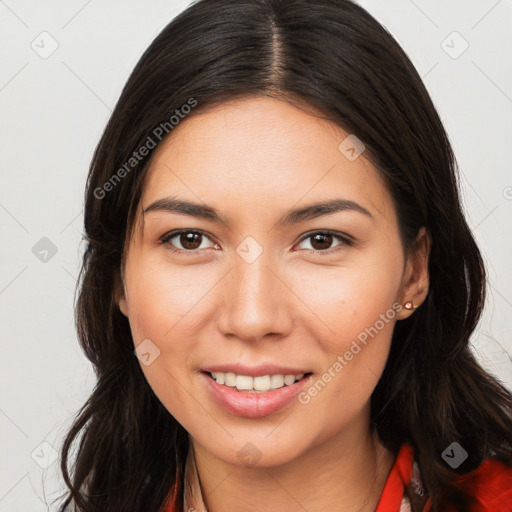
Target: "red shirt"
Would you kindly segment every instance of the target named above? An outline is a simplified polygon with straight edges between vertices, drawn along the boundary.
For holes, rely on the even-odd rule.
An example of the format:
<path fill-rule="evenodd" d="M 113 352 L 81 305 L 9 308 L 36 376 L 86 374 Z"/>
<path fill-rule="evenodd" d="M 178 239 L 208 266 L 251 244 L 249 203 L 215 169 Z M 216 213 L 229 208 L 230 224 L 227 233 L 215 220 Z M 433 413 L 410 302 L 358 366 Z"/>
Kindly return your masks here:
<path fill-rule="evenodd" d="M 458 486 L 469 494 L 475 496 L 477 502 L 468 512 L 512 512 L 512 468 L 496 460 L 488 458 L 475 470 L 459 478 Z M 406 483 L 410 483 L 413 472 L 413 449 L 407 444 L 403 444 L 388 477 L 375 512 L 399 512 L 404 494 L 403 490 Z M 444 507 L 441 512 L 456 512 L 454 507 Z M 430 510 L 430 501 L 427 505 L 427 512 Z"/>
<path fill-rule="evenodd" d="M 466 512 L 512 512 L 512 468 L 496 460 L 488 458 L 475 470 L 459 478 L 459 486 L 468 493 L 475 496 L 477 504 Z M 408 500 L 404 498 L 404 486 L 412 481 L 418 482 L 419 473 L 413 475 L 414 461 L 412 447 L 403 443 L 388 476 L 383 491 L 375 512 L 404 512 L 409 510 Z M 165 512 L 180 512 L 172 504 L 163 511 Z M 456 512 L 454 507 L 444 507 L 441 512 Z M 425 512 L 430 512 L 430 502 L 428 502 Z"/>

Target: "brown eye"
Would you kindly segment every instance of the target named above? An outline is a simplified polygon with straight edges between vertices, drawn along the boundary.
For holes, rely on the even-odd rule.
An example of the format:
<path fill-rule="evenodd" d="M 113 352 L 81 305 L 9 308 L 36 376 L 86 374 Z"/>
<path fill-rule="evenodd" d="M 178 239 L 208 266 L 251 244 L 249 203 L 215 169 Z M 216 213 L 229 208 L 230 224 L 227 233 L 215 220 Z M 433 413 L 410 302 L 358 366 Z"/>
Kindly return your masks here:
<path fill-rule="evenodd" d="M 179 235 L 179 240 L 183 247 L 188 250 L 192 250 L 197 249 L 200 245 L 200 240 L 202 235 L 194 232 L 186 232 L 188 233 L 183 233 Z M 197 243 L 199 239 L 199 244 Z"/>
<path fill-rule="evenodd" d="M 339 248 L 340 250 L 345 246 L 353 246 L 353 240 L 347 236 L 328 231 L 321 231 L 319 232 L 311 233 L 302 238 L 301 243 L 305 241 L 310 240 L 311 249 L 308 250 L 317 253 L 330 254 Z M 333 247 L 331 247 L 335 240 L 339 240 L 339 243 Z"/>
<path fill-rule="evenodd" d="M 333 240 L 333 236 L 330 234 L 326 234 L 320 233 L 322 234 L 317 234 L 312 237 L 311 236 L 312 241 L 312 245 L 315 250 L 323 250 L 328 249 L 331 245 Z"/>
<path fill-rule="evenodd" d="M 194 230 L 179 230 L 166 234 L 160 239 L 163 245 L 167 245 L 172 252 L 183 253 L 191 253 L 191 255 L 199 252 L 199 249 L 206 248 L 210 248 L 207 246 L 202 248 L 203 241 L 210 239 L 203 232 Z"/>

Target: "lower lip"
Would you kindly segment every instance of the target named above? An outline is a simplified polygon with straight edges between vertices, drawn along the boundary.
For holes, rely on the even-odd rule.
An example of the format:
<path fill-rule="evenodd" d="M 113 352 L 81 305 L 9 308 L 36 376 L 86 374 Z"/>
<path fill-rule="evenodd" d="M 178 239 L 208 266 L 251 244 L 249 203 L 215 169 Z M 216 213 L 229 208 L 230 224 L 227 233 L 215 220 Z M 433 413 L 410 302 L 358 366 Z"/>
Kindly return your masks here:
<path fill-rule="evenodd" d="M 295 383 L 272 391 L 259 393 L 251 393 L 244 391 L 239 391 L 235 388 L 219 384 L 211 377 L 209 373 L 201 372 L 201 376 L 205 379 L 207 387 L 219 405 L 232 414 L 239 416 L 252 418 L 263 417 L 278 411 L 291 402 L 308 384 L 312 376 L 311 374 Z"/>

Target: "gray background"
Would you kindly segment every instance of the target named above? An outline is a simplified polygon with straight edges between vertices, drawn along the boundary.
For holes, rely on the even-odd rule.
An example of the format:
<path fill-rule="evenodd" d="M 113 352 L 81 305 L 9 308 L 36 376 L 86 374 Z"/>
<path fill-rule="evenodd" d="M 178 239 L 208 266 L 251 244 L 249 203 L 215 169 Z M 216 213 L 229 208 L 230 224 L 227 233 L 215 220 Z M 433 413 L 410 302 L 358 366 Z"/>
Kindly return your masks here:
<path fill-rule="evenodd" d="M 78 346 L 73 321 L 73 298 L 81 251 L 83 187 L 90 158 L 125 81 L 144 49 L 172 18 L 188 5 L 188 1 L 168 0 L 137 1 L 59 0 L 43 2 L 0 0 L 0 37 L 2 47 L 0 73 L 0 109 L 1 113 L 0 264 L 1 365 L 0 432 L 2 455 L 0 459 L 0 512 L 45 511 L 61 485 L 56 458 L 65 430 L 95 384 L 94 374 Z M 512 204 L 511 141 L 512 87 L 511 44 L 512 0 L 477 0 L 360 0 L 363 5 L 396 36 L 420 72 L 450 135 L 461 170 L 462 193 L 468 220 L 484 256 L 489 274 L 489 292 L 484 315 L 472 343 L 482 364 L 512 389 L 512 273 L 510 268 Z"/>

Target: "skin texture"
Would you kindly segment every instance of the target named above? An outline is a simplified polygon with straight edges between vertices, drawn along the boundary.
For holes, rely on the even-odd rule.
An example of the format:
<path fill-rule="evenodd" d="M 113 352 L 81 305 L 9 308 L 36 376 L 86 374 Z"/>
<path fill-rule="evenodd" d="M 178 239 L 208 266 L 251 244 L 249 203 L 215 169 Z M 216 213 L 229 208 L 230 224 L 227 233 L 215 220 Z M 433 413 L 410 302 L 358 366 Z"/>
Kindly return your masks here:
<path fill-rule="evenodd" d="M 395 322 L 415 313 L 404 309 L 388 322 L 306 406 L 295 400 L 280 411 L 259 419 L 234 416 L 215 403 L 199 375 L 202 366 L 238 362 L 252 366 L 268 362 L 310 369 L 315 381 L 345 353 L 360 333 L 371 326 L 396 302 L 421 304 L 428 291 L 428 237 L 421 231 L 414 254 L 404 258 L 393 201 L 379 174 L 363 154 L 351 162 L 337 147 L 349 135 L 336 125 L 313 116 L 279 99 L 252 98 L 227 102 L 199 115 L 190 116 L 157 148 L 147 174 L 135 226 L 125 250 L 122 276 L 115 296 L 121 310 L 129 319 L 135 346 L 149 338 L 161 352 L 150 366 L 141 365 L 149 384 L 166 408 L 188 430 L 195 455 L 203 494 L 209 512 L 273 510 L 290 511 L 374 511 L 394 458 L 370 430 L 370 396 L 385 366 Z M 341 211 L 286 227 L 276 222 L 290 209 L 337 197 L 351 200 L 368 209 L 374 219 L 354 211 Z M 141 212 L 155 200 L 171 196 L 212 206 L 230 221 L 228 227 L 207 220 L 168 212 Z M 249 264 L 235 250 L 247 236 L 253 237 L 264 252 Z M 236 454 L 248 441 L 254 444 L 262 455 L 255 467 L 246 467 Z M 160 239 L 172 230 L 185 228 L 206 232 L 190 245 L 180 235 L 163 244 Z M 319 241 L 302 236 L 330 229 L 354 238 L 352 247 L 334 237 Z M 171 248 L 184 250 L 191 246 L 194 254 L 173 254 Z"/>

